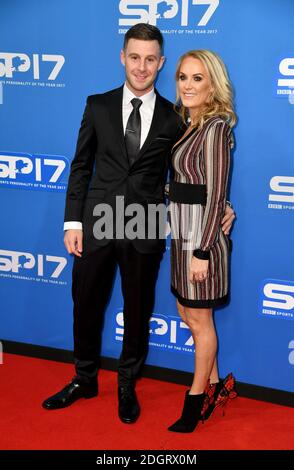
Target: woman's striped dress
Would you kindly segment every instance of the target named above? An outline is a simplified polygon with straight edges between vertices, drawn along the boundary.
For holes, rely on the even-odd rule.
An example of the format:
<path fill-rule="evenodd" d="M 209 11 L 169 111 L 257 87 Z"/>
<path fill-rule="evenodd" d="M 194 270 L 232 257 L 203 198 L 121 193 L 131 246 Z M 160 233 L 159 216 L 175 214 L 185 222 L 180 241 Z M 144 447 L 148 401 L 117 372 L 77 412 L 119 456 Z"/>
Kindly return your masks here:
<path fill-rule="evenodd" d="M 194 129 L 173 148 L 172 163 L 174 170 L 174 179 L 170 185 L 170 216 L 172 237 L 171 250 L 172 290 L 182 305 L 197 308 L 212 308 L 226 303 L 228 295 L 228 280 L 230 241 L 221 229 L 221 222 L 225 209 L 230 157 L 230 150 L 233 145 L 231 129 L 222 117 L 215 116 L 208 119 L 201 130 Z M 208 276 L 205 281 L 191 283 L 189 279 L 189 273 L 193 252 L 196 257 L 202 259 L 209 259 Z"/>

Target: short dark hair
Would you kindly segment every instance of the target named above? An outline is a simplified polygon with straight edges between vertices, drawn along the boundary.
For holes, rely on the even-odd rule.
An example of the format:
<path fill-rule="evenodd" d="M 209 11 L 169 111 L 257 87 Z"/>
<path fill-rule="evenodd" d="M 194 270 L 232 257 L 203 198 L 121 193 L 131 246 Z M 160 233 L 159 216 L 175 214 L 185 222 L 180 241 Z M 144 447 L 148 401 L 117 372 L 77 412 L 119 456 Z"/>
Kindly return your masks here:
<path fill-rule="evenodd" d="M 163 52 L 163 37 L 161 31 L 155 26 L 149 24 L 143 23 L 138 23 L 130 28 L 125 35 L 124 40 L 123 48 L 126 49 L 128 41 L 133 38 L 134 39 L 149 41 L 154 40 L 158 41 L 160 47 L 161 55 Z"/>

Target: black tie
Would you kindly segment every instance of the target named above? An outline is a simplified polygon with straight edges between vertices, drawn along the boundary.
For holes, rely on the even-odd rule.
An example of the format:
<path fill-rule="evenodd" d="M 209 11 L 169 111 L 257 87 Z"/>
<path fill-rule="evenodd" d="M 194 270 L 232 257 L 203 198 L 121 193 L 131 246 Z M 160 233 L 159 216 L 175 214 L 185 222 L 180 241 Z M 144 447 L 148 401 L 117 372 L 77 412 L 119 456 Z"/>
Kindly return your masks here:
<path fill-rule="evenodd" d="M 141 120 L 140 113 L 139 109 L 143 101 L 137 98 L 133 98 L 131 101 L 133 108 L 128 120 L 125 133 L 125 142 L 128 156 L 130 164 L 132 165 L 136 159 L 139 153 L 140 149 L 141 125 Z"/>

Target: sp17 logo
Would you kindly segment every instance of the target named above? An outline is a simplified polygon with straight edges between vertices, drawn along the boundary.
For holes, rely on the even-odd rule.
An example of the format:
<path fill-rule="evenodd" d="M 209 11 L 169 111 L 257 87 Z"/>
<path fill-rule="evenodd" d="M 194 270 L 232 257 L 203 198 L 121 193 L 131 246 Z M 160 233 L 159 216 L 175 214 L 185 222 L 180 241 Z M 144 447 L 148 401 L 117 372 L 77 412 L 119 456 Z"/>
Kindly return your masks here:
<path fill-rule="evenodd" d="M 41 255 L 43 254 L 34 255 L 28 252 L 22 252 L 7 250 L 0 250 L 0 272 L 3 272 L 17 274 L 24 270 L 30 270 L 35 269 L 38 277 L 42 277 L 46 276 L 44 271 L 48 272 L 47 278 L 58 279 L 67 264 L 67 259 L 63 257 L 48 255 Z"/>
<path fill-rule="evenodd" d="M 194 343 L 188 327 L 179 317 L 168 317 L 164 315 L 157 314 L 153 314 L 149 322 L 150 342 L 150 348 L 154 347 L 171 351 L 172 350 L 178 352 L 193 353 Z M 124 330 L 123 312 L 119 311 L 116 315 L 116 326 L 115 330 L 116 336 L 116 340 L 122 341 Z"/>
<path fill-rule="evenodd" d="M 281 202 L 294 203 L 294 177 L 290 176 L 273 176 L 270 181 L 270 187 L 273 192 L 269 196 L 269 201 Z"/>
<path fill-rule="evenodd" d="M 34 155 L 23 153 L 16 153 L 0 152 L 0 184 L 13 187 L 14 189 L 19 185 L 23 189 L 34 189 L 53 190 L 64 191 L 66 188 L 66 178 L 69 165 L 68 161 L 65 157 L 50 155 Z"/>
<path fill-rule="evenodd" d="M 206 26 L 219 5 L 219 0 L 148 0 L 120 0 L 119 9 L 123 17 L 119 19 L 119 25 L 124 26 L 132 26 L 140 22 L 155 25 L 159 19 L 164 19 L 169 20 L 180 15 L 180 22 L 181 26 L 188 26 L 190 13 L 190 7 L 201 5 L 207 5 L 208 7 L 203 15 L 195 26 Z"/>
<path fill-rule="evenodd" d="M 289 344 L 289 351 L 290 349 L 289 358 L 289 363 L 290 365 L 294 365 L 294 340 L 291 340 Z"/>
<path fill-rule="evenodd" d="M 281 87 L 287 87 L 294 88 L 294 58 L 285 58 L 280 62 L 279 67 L 280 74 L 284 77 L 278 79 L 278 86 Z"/>
<path fill-rule="evenodd" d="M 294 58 L 292 57 L 284 58 L 280 61 L 279 66 L 279 70 L 280 76 L 277 81 L 276 95 L 280 97 L 288 97 L 291 104 L 293 104 L 294 86 Z"/>
<path fill-rule="evenodd" d="M 277 318 L 294 320 L 294 282 L 287 281 L 267 280 L 263 282 L 262 291 L 262 310 L 260 314 Z"/>
<path fill-rule="evenodd" d="M 13 78 L 14 73 L 19 72 L 25 73 L 29 71 L 32 66 L 33 76 L 35 80 L 40 80 L 40 71 L 42 67 L 42 63 L 47 62 L 52 62 L 54 65 L 47 78 L 47 79 L 52 81 L 56 79 L 60 72 L 65 62 L 65 58 L 61 55 L 51 54 L 33 54 L 31 59 L 27 54 L 21 53 L 10 53 L 0 52 L 0 78 L 4 77 L 9 78 Z"/>

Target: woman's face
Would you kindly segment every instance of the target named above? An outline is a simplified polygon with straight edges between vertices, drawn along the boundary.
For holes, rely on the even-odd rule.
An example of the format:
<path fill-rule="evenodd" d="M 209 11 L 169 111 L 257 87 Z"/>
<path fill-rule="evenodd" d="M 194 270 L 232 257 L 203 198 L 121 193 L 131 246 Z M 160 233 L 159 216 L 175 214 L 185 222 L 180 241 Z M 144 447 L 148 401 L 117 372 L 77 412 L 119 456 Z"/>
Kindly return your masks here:
<path fill-rule="evenodd" d="M 211 81 L 207 71 L 203 63 L 198 59 L 191 57 L 187 57 L 183 61 L 180 67 L 177 85 L 180 98 L 184 107 L 188 108 L 190 113 L 191 118 L 197 115 L 201 109 L 208 101 L 209 96 L 213 89 Z"/>

